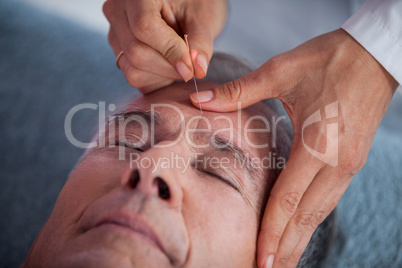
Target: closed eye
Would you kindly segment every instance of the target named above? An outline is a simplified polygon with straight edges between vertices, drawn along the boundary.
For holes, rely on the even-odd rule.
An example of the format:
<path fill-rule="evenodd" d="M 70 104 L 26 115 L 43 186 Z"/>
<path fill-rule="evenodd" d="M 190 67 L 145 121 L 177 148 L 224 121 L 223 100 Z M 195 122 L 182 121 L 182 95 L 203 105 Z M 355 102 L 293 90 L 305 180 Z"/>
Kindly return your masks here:
<path fill-rule="evenodd" d="M 199 171 L 204 173 L 205 174 L 220 180 L 225 183 L 227 184 L 240 193 L 240 190 L 238 188 L 232 181 L 228 180 L 225 178 L 213 172 L 205 170 L 199 170 Z"/>
<path fill-rule="evenodd" d="M 134 146 L 136 145 L 134 144 L 124 140 L 123 141 L 121 140 L 115 140 L 115 146 L 121 146 L 132 149 L 142 152 L 144 152 L 144 150 L 142 148 Z"/>

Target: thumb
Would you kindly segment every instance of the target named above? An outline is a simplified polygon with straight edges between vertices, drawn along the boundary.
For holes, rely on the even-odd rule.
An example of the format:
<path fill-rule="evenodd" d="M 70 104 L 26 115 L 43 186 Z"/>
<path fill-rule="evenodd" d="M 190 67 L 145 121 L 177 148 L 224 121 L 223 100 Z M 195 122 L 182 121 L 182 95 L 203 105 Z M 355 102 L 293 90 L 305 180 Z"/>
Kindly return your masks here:
<path fill-rule="evenodd" d="M 199 92 L 199 100 L 196 93 L 192 93 L 190 96 L 192 104 L 199 108 L 201 103 L 202 109 L 212 111 L 225 112 L 234 111 L 238 109 L 247 107 L 264 99 L 276 97 L 280 99 L 281 90 L 287 87 L 282 83 L 286 83 L 286 80 L 280 78 L 277 70 L 268 61 L 258 69 L 244 76 L 215 88 L 208 90 Z"/>

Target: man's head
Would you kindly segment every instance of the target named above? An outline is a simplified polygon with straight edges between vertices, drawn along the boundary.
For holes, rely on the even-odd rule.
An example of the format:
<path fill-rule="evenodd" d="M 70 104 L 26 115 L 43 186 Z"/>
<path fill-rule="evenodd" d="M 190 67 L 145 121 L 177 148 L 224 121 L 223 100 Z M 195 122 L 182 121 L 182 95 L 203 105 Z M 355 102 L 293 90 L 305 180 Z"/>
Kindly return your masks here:
<path fill-rule="evenodd" d="M 97 147 L 87 151 L 70 175 L 58 198 L 51 216 L 36 239 L 25 263 L 27 267 L 46 266 L 55 267 L 255 267 L 256 242 L 260 221 L 270 190 L 284 165 L 290 148 L 290 136 L 272 105 L 260 103 L 238 112 L 220 114 L 204 111 L 202 115 L 191 104 L 188 96 L 194 89 L 194 84 L 176 83 L 149 95 L 137 97 L 122 113 L 110 118 L 104 133 L 99 134 Z M 311 253 L 325 240 L 327 231 L 313 236 Z M 217 85 L 210 82 L 199 82 L 200 91 Z M 301 259 L 310 262 L 317 260 L 316 252 Z M 224 55 L 221 66 L 228 62 Z M 220 82 L 226 82 L 218 79 L 209 79 Z M 226 75 L 226 79 L 237 78 Z"/>
<path fill-rule="evenodd" d="M 281 146 L 289 146 L 289 139 L 277 123 L 278 119 L 267 105 L 260 103 L 239 112 L 220 114 L 212 112 L 201 113 L 191 105 L 188 96 L 194 89 L 192 84 L 176 83 L 171 86 L 146 96 L 138 97 L 119 115 L 112 118 L 104 134 L 100 135 L 98 143 L 104 140 L 105 145 L 89 150 L 71 174 L 60 194 L 51 216 L 38 236 L 32 248 L 27 263 L 64 267 L 197 267 L 201 266 L 216 267 L 252 267 L 254 263 L 256 242 L 260 218 L 267 196 L 277 173 L 285 165 L 286 155 L 278 155 L 279 150 L 271 143 L 274 130 Z M 200 90 L 217 85 L 208 82 L 199 82 Z"/>

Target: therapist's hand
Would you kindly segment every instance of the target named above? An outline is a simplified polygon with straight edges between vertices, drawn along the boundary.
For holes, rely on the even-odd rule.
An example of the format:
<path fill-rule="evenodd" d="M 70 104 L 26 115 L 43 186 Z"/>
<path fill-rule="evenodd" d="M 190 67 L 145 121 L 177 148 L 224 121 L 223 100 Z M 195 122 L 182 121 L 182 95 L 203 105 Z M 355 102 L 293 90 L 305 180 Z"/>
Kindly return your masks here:
<path fill-rule="evenodd" d="M 340 29 L 313 39 L 290 51 L 274 57 L 252 73 L 214 89 L 200 93 L 202 109 L 222 112 L 236 110 L 240 101 L 242 108 L 267 98 L 277 98 L 281 100 L 292 122 L 295 135 L 289 159 L 273 188 L 266 207 L 258 239 L 257 263 L 259 267 L 271 267 L 272 260 L 275 267 L 295 267 L 316 228 L 336 206 L 356 172 L 364 165 L 376 131 L 396 89 L 397 83 L 389 73 L 361 46 L 348 34 Z M 197 96 L 193 94 L 191 97 L 193 105 L 198 106 Z"/>
<path fill-rule="evenodd" d="M 177 79 L 183 78 L 186 82 L 194 76 L 202 79 L 206 74 L 213 49 L 213 41 L 223 27 L 226 16 L 226 0 L 109 0 L 104 3 L 103 11 L 110 23 L 110 29 L 108 38 L 117 58 L 122 50 L 124 55 L 118 60 L 118 65 L 130 85 L 137 88 L 145 94 L 172 83 Z M 191 50 L 191 56 L 182 35 L 188 34 L 188 39 Z"/>

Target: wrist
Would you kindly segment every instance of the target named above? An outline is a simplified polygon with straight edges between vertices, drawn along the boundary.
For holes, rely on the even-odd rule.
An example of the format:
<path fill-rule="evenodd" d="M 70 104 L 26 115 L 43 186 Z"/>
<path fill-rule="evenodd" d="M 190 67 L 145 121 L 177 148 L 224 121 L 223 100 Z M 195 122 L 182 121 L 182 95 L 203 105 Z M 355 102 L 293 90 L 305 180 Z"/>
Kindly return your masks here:
<path fill-rule="evenodd" d="M 389 90 L 391 94 L 394 94 L 399 84 L 396 80 L 369 52 L 356 40 L 348 33 L 344 29 L 336 30 L 343 39 L 344 46 L 341 48 L 345 50 L 345 57 L 352 58 L 362 62 L 364 67 L 365 67 L 363 71 L 367 72 L 367 75 L 383 85 L 384 90 Z"/>

